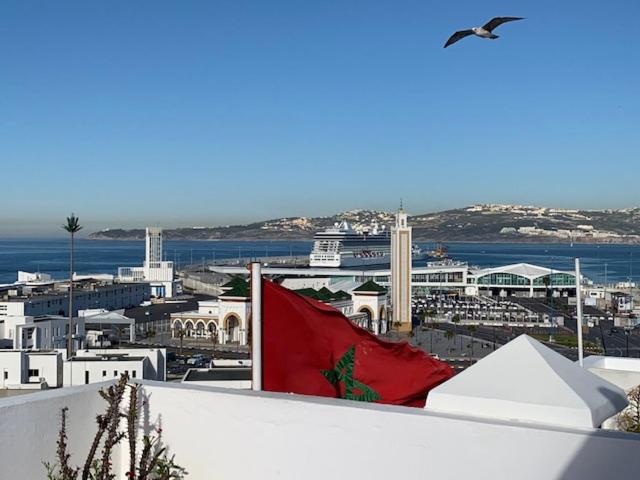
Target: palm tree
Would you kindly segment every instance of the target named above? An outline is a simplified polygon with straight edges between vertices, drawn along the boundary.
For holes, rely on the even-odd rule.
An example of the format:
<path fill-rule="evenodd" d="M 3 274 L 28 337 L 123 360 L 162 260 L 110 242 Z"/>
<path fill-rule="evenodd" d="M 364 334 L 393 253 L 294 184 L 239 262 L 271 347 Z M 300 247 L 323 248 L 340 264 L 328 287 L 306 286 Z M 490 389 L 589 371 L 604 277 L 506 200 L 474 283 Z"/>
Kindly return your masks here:
<path fill-rule="evenodd" d="M 451 330 L 446 330 L 444 335 L 449 341 L 450 342 L 455 337 L 455 333 Z"/>
<path fill-rule="evenodd" d="M 119 346 L 120 346 L 122 338 L 122 332 L 123 328 L 119 326 L 115 326 L 114 329 L 115 327 L 117 338 L 117 342 Z"/>
<path fill-rule="evenodd" d="M 70 275 L 69 298 L 69 309 L 68 313 L 69 317 L 69 321 L 68 325 L 69 329 L 69 333 L 67 341 L 67 358 L 70 358 L 73 352 L 73 287 L 74 255 L 74 235 L 83 228 L 79 223 L 79 217 L 77 217 L 72 213 L 70 217 L 67 217 L 67 221 L 65 225 L 63 225 L 63 229 L 70 233 Z"/>
<path fill-rule="evenodd" d="M 183 341 L 185 334 L 184 328 L 178 327 L 175 333 L 177 337 L 178 335 L 179 341 L 179 354 L 182 355 L 183 351 Z"/>
<path fill-rule="evenodd" d="M 215 358 L 216 346 L 218 339 L 218 333 L 216 328 L 212 328 L 210 331 L 210 339 L 212 343 L 212 354 L 211 356 L 213 361 Z"/>
<path fill-rule="evenodd" d="M 452 319 L 452 323 L 454 324 L 454 337 L 458 332 L 458 326 L 460 323 L 460 316 L 459 314 L 455 314 Z M 462 349 L 462 336 L 460 336 L 460 349 Z"/>

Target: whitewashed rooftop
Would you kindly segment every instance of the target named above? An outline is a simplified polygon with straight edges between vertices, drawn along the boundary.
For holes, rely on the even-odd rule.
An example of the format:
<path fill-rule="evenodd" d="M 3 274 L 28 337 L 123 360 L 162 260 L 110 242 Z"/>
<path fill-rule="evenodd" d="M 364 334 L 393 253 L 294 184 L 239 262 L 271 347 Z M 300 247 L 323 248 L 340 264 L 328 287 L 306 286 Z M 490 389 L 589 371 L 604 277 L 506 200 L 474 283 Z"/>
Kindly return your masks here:
<path fill-rule="evenodd" d="M 540 423 L 570 427 L 587 428 L 599 427 L 605 420 L 621 411 L 628 404 L 624 390 L 595 375 L 528 336 L 522 335 L 479 361 L 474 365 L 431 391 L 425 408 L 436 411 L 471 415 L 513 421 Z"/>
<path fill-rule="evenodd" d="M 144 431 L 162 426 L 162 441 L 176 461 L 188 470 L 187 480 L 231 479 L 289 480 L 366 479 L 370 480 L 411 479 L 572 480 L 591 480 L 635 478 L 640 470 L 640 435 L 609 431 L 507 421 L 409 408 L 305 396 L 189 386 L 170 383 L 144 381 L 141 394 L 148 399 L 142 426 Z M 55 456 L 59 408 L 69 407 L 68 433 L 72 462 L 77 464 L 84 460 L 95 431 L 95 415 L 103 410 L 105 404 L 98 394 L 99 383 L 41 392 L 0 400 L 0 479 L 45 479 L 42 461 L 52 461 Z M 119 479 L 124 479 L 128 464 L 127 441 L 119 446 L 113 460 Z"/>

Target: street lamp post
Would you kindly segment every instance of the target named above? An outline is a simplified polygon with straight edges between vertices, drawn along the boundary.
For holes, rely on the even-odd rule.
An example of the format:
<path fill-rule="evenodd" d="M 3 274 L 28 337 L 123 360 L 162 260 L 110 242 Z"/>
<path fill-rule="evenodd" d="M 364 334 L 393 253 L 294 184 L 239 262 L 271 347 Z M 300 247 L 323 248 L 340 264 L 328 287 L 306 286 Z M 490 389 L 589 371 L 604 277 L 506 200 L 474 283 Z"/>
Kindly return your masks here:
<path fill-rule="evenodd" d="M 625 328 L 626 346 L 626 357 L 629 357 L 629 339 L 630 331 L 626 328 Z"/>

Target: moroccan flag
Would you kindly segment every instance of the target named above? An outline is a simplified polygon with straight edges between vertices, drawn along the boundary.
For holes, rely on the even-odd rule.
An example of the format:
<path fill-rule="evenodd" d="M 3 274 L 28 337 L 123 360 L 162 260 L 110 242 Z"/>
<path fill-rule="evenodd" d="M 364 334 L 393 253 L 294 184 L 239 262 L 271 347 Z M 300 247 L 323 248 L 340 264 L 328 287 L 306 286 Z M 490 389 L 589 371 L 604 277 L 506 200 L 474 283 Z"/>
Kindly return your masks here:
<path fill-rule="evenodd" d="M 263 280 L 263 390 L 271 391 L 313 395 L 418 407 L 424 407 L 428 391 L 454 375 L 450 366 L 405 343 L 385 342 L 349 321 L 343 314 L 332 307 L 320 302 L 297 294 L 272 282 Z"/>

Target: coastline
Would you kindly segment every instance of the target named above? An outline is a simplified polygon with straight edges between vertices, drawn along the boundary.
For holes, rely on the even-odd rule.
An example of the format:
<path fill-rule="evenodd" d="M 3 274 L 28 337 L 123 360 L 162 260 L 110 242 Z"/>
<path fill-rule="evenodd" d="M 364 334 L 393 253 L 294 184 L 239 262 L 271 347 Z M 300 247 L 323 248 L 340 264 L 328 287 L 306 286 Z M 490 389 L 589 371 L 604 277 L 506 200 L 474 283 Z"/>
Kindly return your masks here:
<path fill-rule="evenodd" d="M 498 239 L 490 237 L 485 238 L 477 237 L 472 237 L 468 239 L 425 238 L 418 237 L 414 237 L 413 241 L 417 243 L 431 243 L 442 242 L 448 244 L 477 243 L 511 244 L 556 245 L 563 244 L 570 245 L 572 242 L 562 239 L 557 239 L 553 237 L 546 238 L 500 238 Z M 258 241 L 263 242 L 294 241 L 313 242 L 313 236 L 306 237 L 292 236 L 265 237 L 257 236 L 231 236 L 223 238 L 198 238 L 184 237 L 176 238 L 166 235 L 165 240 L 170 241 L 217 242 L 233 241 L 234 242 L 254 242 Z M 591 241 L 582 241 L 577 239 L 573 241 L 573 245 L 592 245 L 596 246 L 603 245 L 623 245 L 627 246 L 640 245 L 640 241 L 636 240 L 634 241 L 616 240 L 595 242 Z M 103 241 L 112 241 L 116 242 L 125 241 L 144 241 L 144 237 L 132 237 L 116 238 L 104 236 L 89 236 L 80 240 Z"/>

